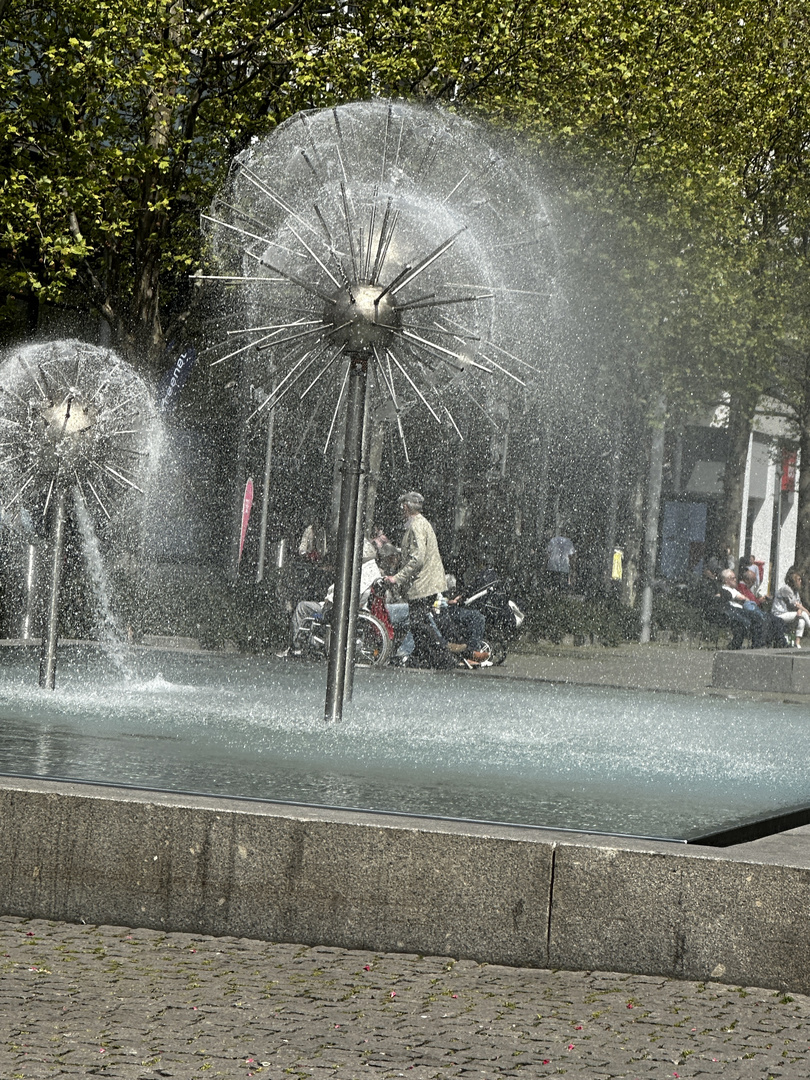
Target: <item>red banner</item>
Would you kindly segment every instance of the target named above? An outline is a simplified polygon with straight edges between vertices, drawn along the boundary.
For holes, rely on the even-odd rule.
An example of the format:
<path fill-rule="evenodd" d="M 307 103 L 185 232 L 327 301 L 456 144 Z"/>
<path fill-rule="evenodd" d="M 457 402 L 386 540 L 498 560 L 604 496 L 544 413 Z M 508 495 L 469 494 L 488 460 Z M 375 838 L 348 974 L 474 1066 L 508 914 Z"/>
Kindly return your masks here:
<path fill-rule="evenodd" d="M 238 561 L 241 562 L 242 555 L 251 511 L 253 502 L 253 480 L 251 476 L 247 481 L 243 497 L 239 557 Z"/>
<path fill-rule="evenodd" d="M 782 465 L 781 492 L 794 492 L 796 489 L 796 474 L 797 452 L 784 449 L 782 451 Z"/>

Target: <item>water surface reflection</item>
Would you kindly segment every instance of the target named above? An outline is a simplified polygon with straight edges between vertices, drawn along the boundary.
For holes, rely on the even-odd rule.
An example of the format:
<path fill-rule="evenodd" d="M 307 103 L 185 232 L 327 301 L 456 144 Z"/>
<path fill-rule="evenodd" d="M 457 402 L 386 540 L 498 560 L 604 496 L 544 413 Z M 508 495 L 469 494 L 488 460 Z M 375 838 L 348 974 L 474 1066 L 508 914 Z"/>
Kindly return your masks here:
<path fill-rule="evenodd" d="M 65 646 L 61 651 L 56 693 L 38 688 L 35 655 L 29 650 L 3 648 L 0 660 L 0 773 L 113 783 L 159 789 L 683 839 L 697 836 L 788 807 L 810 804 L 810 781 L 802 764 L 810 752 L 810 723 L 796 706 L 700 699 L 670 695 L 390 670 L 358 671 L 354 699 L 338 725 L 323 724 L 324 668 L 272 659 L 147 650 L 131 652 L 123 679 L 95 649 Z"/>

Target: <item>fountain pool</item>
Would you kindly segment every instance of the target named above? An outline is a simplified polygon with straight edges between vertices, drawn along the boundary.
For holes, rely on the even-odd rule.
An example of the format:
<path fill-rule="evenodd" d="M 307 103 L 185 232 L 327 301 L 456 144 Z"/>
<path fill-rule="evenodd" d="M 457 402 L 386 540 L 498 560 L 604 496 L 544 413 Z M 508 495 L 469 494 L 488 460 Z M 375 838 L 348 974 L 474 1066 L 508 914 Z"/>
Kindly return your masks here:
<path fill-rule="evenodd" d="M 662 694 L 522 682 L 496 677 L 358 669 L 355 701 L 340 725 L 322 724 L 323 667 L 255 657 L 135 648 L 129 653 L 125 678 L 97 647 L 65 644 L 60 662 L 60 686 L 55 694 L 32 685 L 30 649 L 3 647 L 0 683 L 0 773 L 88 781 L 168 791 L 217 795 L 689 841 L 810 803 L 810 782 L 803 764 L 810 752 L 810 726 L 796 706 L 707 699 Z"/>

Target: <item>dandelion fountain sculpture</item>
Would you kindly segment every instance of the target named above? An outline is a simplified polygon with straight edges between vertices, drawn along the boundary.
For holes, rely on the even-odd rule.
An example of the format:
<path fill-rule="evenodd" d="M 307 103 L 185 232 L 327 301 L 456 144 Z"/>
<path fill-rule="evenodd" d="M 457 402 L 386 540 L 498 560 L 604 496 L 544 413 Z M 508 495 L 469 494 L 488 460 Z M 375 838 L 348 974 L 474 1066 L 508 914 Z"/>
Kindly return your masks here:
<path fill-rule="evenodd" d="M 0 462 L 0 496 L 5 516 L 25 505 L 38 533 L 48 538 L 50 553 L 50 577 L 44 621 L 40 685 L 53 689 L 55 684 L 60 588 L 69 500 L 73 501 L 84 520 L 91 521 L 94 514 L 109 520 L 122 494 L 141 491 L 139 477 L 147 456 L 148 429 L 153 412 L 147 385 L 114 352 L 76 340 L 63 340 L 16 349 L 5 358 L 0 374 L 2 448 L 5 452 Z"/>
<path fill-rule="evenodd" d="M 692 840 L 788 807 L 810 805 L 801 747 L 810 737 L 787 705 L 703 700 L 696 711 L 691 698 L 496 678 L 424 679 L 394 670 L 357 672 L 359 691 L 341 726 L 322 724 L 323 685 L 319 668 L 221 649 L 219 594 L 190 596 L 186 625 L 203 612 L 218 629 L 200 648 L 177 649 L 178 622 L 135 581 L 126 581 L 135 630 L 124 670 L 108 649 L 86 648 L 60 673 L 58 694 L 31 687 L 27 648 L 0 648 L 0 773 L 83 780 L 170 791 Z M 206 220 L 212 252 L 218 259 L 215 287 L 233 291 L 228 340 L 215 362 L 248 356 L 270 368 L 273 390 L 257 413 L 282 402 L 285 438 L 324 416 L 324 451 L 334 444 L 342 410 L 349 416 L 342 523 L 343 627 L 349 626 L 366 412 L 386 409 L 397 456 L 424 454 L 429 432 L 467 435 L 461 402 L 493 413 L 506 386 L 547 392 L 555 333 L 554 241 L 542 206 L 528 183 L 480 139 L 479 129 L 436 111 L 366 103 L 295 118 L 243 155 Z M 50 537 L 51 575 L 43 682 L 53 687 L 61 559 L 65 531 L 94 515 L 110 550 L 144 486 L 151 495 L 149 533 L 163 532 L 177 509 L 162 479 L 148 474 L 152 406 L 145 386 L 113 352 L 73 341 L 31 346 L 10 353 L 2 365 L 0 496 L 7 518 L 23 506 L 41 538 Z M 341 717 L 353 635 L 346 630 L 331 676 L 326 716 Z M 125 549 L 114 570 L 128 576 L 136 562 Z"/>
<path fill-rule="evenodd" d="M 3 829 L 0 905 L 16 915 L 364 949 L 466 957 L 481 962 L 619 970 L 785 987 L 788 965 L 803 988 L 808 964 L 803 941 L 806 875 L 791 846 L 784 874 L 761 852 L 718 858 L 623 840 L 624 836 L 706 845 L 808 821 L 810 729 L 794 705 L 688 696 L 498 677 L 425 679 L 394 671 L 359 671 L 357 701 L 342 725 L 321 723 L 323 689 L 317 668 L 231 650 L 169 647 L 159 633 L 129 649 L 125 679 L 95 647 L 63 669 L 58 694 L 31 687 L 25 648 L 0 649 L 0 817 Z M 407 458 L 429 444 L 420 428 L 466 434 L 464 410 L 494 412 L 504 386 L 550 382 L 555 298 L 553 237 L 534 189 L 469 125 L 433 110 L 369 103 L 294 118 L 241 156 L 206 220 L 218 286 L 233 290 L 228 341 L 216 361 L 266 359 L 273 389 L 258 410 L 308 410 L 301 431 L 325 414 L 325 452 L 346 414 L 338 594 L 341 645 L 331 651 L 326 717 L 337 720 L 351 676 L 351 580 L 357 561 L 365 434 L 372 409 L 388 413 Z M 61 560 L 72 497 L 76 520 L 124 518 L 125 502 L 144 486 L 151 411 L 147 389 L 113 353 L 73 341 L 16 350 L 0 368 L 0 499 L 9 517 L 23 506 L 41 536 L 50 535 L 52 575 L 42 681 L 53 688 Z M 150 525 L 157 532 L 175 506 L 157 481 Z M 525 828 L 567 830 L 566 841 Z M 571 834 L 611 833 L 608 843 Z"/>
<path fill-rule="evenodd" d="M 218 272 L 206 277 L 233 286 L 245 325 L 228 331 L 229 345 L 215 364 L 250 352 L 269 353 L 278 384 L 255 413 L 293 397 L 317 414 L 329 402 L 332 412 L 324 452 L 329 448 L 342 407 L 346 413 L 333 631 L 327 682 L 326 718 L 339 719 L 346 686 L 351 686 L 355 586 L 351 583 L 359 563 L 363 447 L 370 408 L 384 408 L 393 417 L 408 461 L 403 415 L 416 404 L 426 421 L 461 432 L 452 410 L 459 399 L 471 400 L 479 409 L 493 390 L 479 380 L 500 377 L 520 385 L 543 374 L 552 312 L 553 246 L 549 240 L 548 219 L 535 187 L 525 182 L 517 163 L 496 153 L 478 127 L 439 110 L 385 102 L 365 102 L 295 116 L 235 160 L 226 188 L 203 219 Z"/>

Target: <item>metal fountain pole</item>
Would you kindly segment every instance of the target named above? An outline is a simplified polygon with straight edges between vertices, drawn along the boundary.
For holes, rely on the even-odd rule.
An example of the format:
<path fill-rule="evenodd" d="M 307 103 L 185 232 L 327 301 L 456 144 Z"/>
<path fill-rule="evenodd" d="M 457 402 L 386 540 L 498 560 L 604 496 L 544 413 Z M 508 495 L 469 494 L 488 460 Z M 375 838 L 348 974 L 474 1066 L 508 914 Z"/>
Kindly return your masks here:
<path fill-rule="evenodd" d="M 55 689 L 56 655 L 58 632 L 59 602 L 62 569 L 64 554 L 66 513 L 66 492 L 62 490 L 58 493 L 53 509 L 51 555 L 51 572 L 50 589 L 43 633 L 39 683 L 42 688 Z"/>
<path fill-rule="evenodd" d="M 370 422 L 368 393 L 366 392 L 364 400 L 362 451 L 357 506 L 354 548 L 352 583 L 350 603 L 349 625 L 351 629 L 347 642 L 345 669 L 344 701 L 351 701 L 353 696 L 356 646 L 357 642 L 356 626 L 360 602 L 360 589 L 365 538 L 365 517 L 371 426 Z"/>
<path fill-rule="evenodd" d="M 275 406 L 270 407 L 267 425 L 267 433 L 265 463 L 262 492 L 262 503 L 256 578 L 257 583 L 261 583 L 264 577 L 265 567 L 270 497 L 270 486 L 272 466 L 275 412 Z M 271 394 L 275 395 L 278 386 L 274 385 Z"/>
<path fill-rule="evenodd" d="M 27 552 L 25 582 L 25 605 L 20 628 L 20 637 L 24 640 L 30 640 L 36 636 L 38 601 L 37 590 L 40 558 L 37 546 L 32 540 L 27 543 Z"/>
<path fill-rule="evenodd" d="M 366 403 L 368 357 L 364 352 L 351 355 L 347 399 L 347 406 L 337 543 L 336 574 L 327 678 L 325 721 L 341 720 L 345 690 L 347 665 L 353 662 L 355 627 L 352 623 L 352 589 L 357 541 L 358 510 L 363 451 Z"/>

